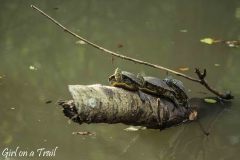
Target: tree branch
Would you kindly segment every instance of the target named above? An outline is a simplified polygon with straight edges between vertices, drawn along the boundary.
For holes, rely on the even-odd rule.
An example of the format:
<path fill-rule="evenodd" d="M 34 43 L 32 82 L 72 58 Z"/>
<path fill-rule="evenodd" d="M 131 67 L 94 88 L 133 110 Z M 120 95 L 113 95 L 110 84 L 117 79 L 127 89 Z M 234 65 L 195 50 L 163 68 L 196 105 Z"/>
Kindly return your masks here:
<path fill-rule="evenodd" d="M 119 58 L 141 64 L 155 68 L 162 70 L 167 71 L 174 74 L 178 76 L 180 76 L 192 81 L 199 83 L 207 88 L 208 90 L 222 99 L 224 99 L 229 100 L 234 98 L 231 94 L 230 92 L 226 93 L 222 93 L 217 91 L 211 87 L 209 85 L 205 79 L 206 75 L 206 69 L 203 75 L 202 74 L 201 75 L 199 70 L 197 71 L 196 69 L 196 74 L 197 74 L 199 79 L 191 77 L 185 74 L 169 69 L 159 65 L 154 64 L 144 61 L 133 58 L 119 54 L 115 52 L 111 51 L 92 42 L 80 36 L 68 29 L 56 20 L 35 6 L 33 5 L 31 5 L 32 8 L 40 13 L 44 16 L 46 17 L 54 23 L 61 28 L 66 32 L 79 39 L 90 45 L 95 48 L 99 49 L 100 50 L 104 52 L 102 53 L 106 53 Z"/>

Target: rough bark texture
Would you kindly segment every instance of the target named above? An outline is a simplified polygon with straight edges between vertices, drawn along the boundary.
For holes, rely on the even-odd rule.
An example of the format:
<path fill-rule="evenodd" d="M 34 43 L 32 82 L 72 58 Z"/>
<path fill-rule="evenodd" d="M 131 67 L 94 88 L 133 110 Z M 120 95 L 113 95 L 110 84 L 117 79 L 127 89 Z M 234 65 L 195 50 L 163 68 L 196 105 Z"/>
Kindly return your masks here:
<path fill-rule="evenodd" d="M 163 129 L 163 128 L 178 124 L 188 119 L 189 114 L 190 110 L 182 106 L 175 107 L 172 102 L 168 101 L 167 99 L 154 97 L 147 94 L 141 93 L 141 99 L 138 92 L 132 92 L 119 88 L 107 86 L 100 85 L 70 85 L 69 88 L 70 93 L 72 94 L 73 100 L 58 102 L 63 107 L 63 111 L 67 117 L 80 124 L 85 123 L 123 123 L 129 125 L 136 125 L 145 126 L 148 128 L 158 128 Z"/>

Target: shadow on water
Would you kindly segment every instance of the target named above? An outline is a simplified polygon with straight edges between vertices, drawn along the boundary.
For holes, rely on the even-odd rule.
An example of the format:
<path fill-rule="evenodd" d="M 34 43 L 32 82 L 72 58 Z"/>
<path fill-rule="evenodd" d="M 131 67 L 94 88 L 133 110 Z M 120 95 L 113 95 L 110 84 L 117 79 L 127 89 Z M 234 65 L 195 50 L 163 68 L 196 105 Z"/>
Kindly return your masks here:
<path fill-rule="evenodd" d="M 196 123 L 199 123 L 199 126 L 200 128 L 206 136 L 209 136 L 211 133 L 211 131 L 214 126 L 214 125 L 218 119 L 224 111 L 230 109 L 231 105 L 231 101 L 226 101 L 218 100 L 216 104 L 215 102 L 214 104 L 204 102 L 204 99 L 197 98 L 194 98 L 190 99 L 190 101 L 191 106 L 192 106 L 198 110 L 198 119 Z M 206 122 L 205 118 L 209 120 Z M 216 98 L 214 97 L 210 97 L 214 99 Z"/>

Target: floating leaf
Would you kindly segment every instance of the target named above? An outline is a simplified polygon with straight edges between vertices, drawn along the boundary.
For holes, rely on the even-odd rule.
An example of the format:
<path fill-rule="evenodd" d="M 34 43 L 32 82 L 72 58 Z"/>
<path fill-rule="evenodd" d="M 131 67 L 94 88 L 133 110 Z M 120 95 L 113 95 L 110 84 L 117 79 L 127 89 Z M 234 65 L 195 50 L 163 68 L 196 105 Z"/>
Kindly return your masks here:
<path fill-rule="evenodd" d="M 214 39 L 210 38 L 206 38 L 199 40 L 203 43 L 209 44 L 210 45 L 214 43 L 216 41 Z"/>
<path fill-rule="evenodd" d="M 215 99 L 207 98 L 206 98 L 203 100 L 207 103 L 209 103 L 213 104 L 217 102 Z"/>
<path fill-rule="evenodd" d="M 130 126 L 130 127 L 123 129 L 126 131 L 132 131 L 145 130 L 146 128 L 147 127 L 139 126 Z"/>
<path fill-rule="evenodd" d="M 76 44 L 80 44 L 83 45 L 87 43 L 81 40 L 75 42 Z"/>
<path fill-rule="evenodd" d="M 37 70 L 37 68 L 35 66 L 31 65 L 29 67 L 30 70 Z"/>
<path fill-rule="evenodd" d="M 80 131 L 78 132 L 72 132 L 73 135 L 85 135 L 92 136 L 97 134 L 94 132 L 84 131 Z"/>
<path fill-rule="evenodd" d="M 190 69 L 187 67 L 179 67 L 178 69 L 181 71 L 188 71 Z"/>
<path fill-rule="evenodd" d="M 235 41 L 225 41 L 225 44 L 229 47 L 231 47 L 236 48 L 240 46 L 240 41 L 233 40 Z"/>

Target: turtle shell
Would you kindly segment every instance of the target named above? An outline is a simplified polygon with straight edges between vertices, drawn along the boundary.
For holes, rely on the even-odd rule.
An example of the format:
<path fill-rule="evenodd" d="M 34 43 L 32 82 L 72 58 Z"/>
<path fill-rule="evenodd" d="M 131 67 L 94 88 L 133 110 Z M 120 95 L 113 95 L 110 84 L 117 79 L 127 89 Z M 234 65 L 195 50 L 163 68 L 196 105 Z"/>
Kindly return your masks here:
<path fill-rule="evenodd" d="M 119 74 L 121 75 L 116 75 L 116 73 L 112 75 L 109 77 L 109 81 L 112 86 L 121 88 L 132 91 L 137 91 L 141 85 L 142 84 L 140 79 L 134 74 L 126 71 L 121 71 Z M 116 76 L 121 76 L 121 77 L 118 81 Z"/>
<path fill-rule="evenodd" d="M 167 98 L 173 102 L 175 106 L 179 107 L 179 103 L 176 98 L 175 95 L 176 94 L 174 90 L 167 85 L 166 82 L 158 78 L 154 77 L 143 77 L 144 79 L 144 85 L 139 89 L 142 91 L 146 93 L 158 96 Z"/>
<path fill-rule="evenodd" d="M 122 71 L 121 73 L 123 78 L 123 81 L 127 80 L 131 80 L 130 81 L 139 85 L 141 85 L 142 84 L 140 79 L 134 74 L 126 71 Z"/>
<path fill-rule="evenodd" d="M 179 95 L 180 93 L 181 98 L 185 99 L 189 99 L 188 98 L 185 88 L 183 84 L 180 80 L 169 78 L 165 78 L 164 80 L 167 84 L 169 86 L 175 90 Z"/>
<path fill-rule="evenodd" d="M 148 88 L 146 85 L 152 85 L 152 87 L 156 87 L 156 89 L 162 89 L 166 91 L 169 91 L 174 92 L 174 90 L 169 87 L 166 83 L 166 82 L 158 78 L 154 77 L 143 77 L 145 82 L 145 88 L 146 87 Z"/>

